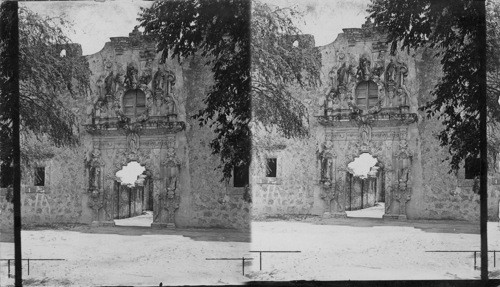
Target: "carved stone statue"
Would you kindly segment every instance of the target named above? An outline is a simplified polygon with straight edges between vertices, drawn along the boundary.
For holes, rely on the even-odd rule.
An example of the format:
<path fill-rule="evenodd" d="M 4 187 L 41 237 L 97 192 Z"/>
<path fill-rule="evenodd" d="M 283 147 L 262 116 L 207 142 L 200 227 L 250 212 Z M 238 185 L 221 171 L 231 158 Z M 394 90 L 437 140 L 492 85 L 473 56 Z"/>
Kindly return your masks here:
<path fill-rule="evenodd" d="M 164 90 L 166 80 L 165 78 L 165 74 L 161 66 L 159 66 L 157 71 L 154 75 L 153 80 L 153 87 L 152 85 L 153 90 L 155 93 L 160 92 Z"/>
<path fill-rule="evenodd" d="M 387 66 L 385 74 L 385 80 L 387 84 L 396 82 L 396 66 L 392 58 Z"/>
<path fill-rule="evenodd" d="M 146 103 L 149 113 L 150 116 L 156 116 L 159 114 L 157 105 L 156 104 L 154 100 L 152 95 L 149 93 L 147 93 L 146 96 Z"/>
<path fill-rule="evenodd" d="M 331 88 L 332 86 L 332 90 L 334 86 L 335 88 L 335 67 L 332 67 L 332 68 L 328 74 L 329 82 Z"/>
<path fill-rule="evenodd" d="M 371 130 L 370 126 L 369 126 L 365 124 L 360 127 L 360 134 L 361 144 L 364 145 L 368 145 L 371 139 Z"/>
<path fill-rule="evenodd" d="M 116 113 L 114 105 L 114 102 L 111 97 L 108 97 L 107 102 L 106 100 L 106 105 L 104 108 L 103 115 L 102 115 L 103 117 L 112 118 L 116 117 Z"/>
<path fill-rule="evenodd" d="M 392 107 L 394 106 L 395 96 L 394 90 L 395 89 L 391 88 L 387 90 L 386 102 L 385 106 L 388 107 Z"/>
<path fill-rule="evenodd" d="M 150 69 L 145 69 L 142 74 L 140 78 L 140 84 L 148 85 L 151 82 L 152 78 L 152 73 Z"/>
<path fill-rule="evenodd" d="M 126 78 L 125 79 L 125 84 L 128 88 L 132 88 L 133 89 L 137 88 L 138 82 L 138 70 L 134 65 L 133 63 L 129 63 L 127 66 Z"/>
<path fill-rule="evenodd" d="M 91 154 L 91 156 L 89 164 L 89 190 L 92 191 L 100 189 L 100 179 L 101 175 L 100 158 L 101 154 L 99 149 L 94 148 Z"/>
<path fill-rule="evenodd" d="M 405 85 L 405 78 L 406 78 L 408 74 L 408 70 L 407 65 L 400 61 L 398 61 L 397 66 L 397 75 L 396 82 L 398 87 L 401 87 Z"/>
<path fill-rule="evenodd" d="M 169 199 L 172 199 L 175 193 L 177 186 L 178 167 L 174 164 L 176 163 L 170 163 L 168 167 L 168 173 L 166 185 L 167 186 L 168 196 Z"/>
<path fill-rule="evenodd" d="M 338 80 L 337 79 L 338 85 L 339 87 L 343 86 L 344 87 L 347 85 L 349 77 L 348 70 L 346 63 L 344 62 L 337 72 L 337 76 Z"/>
<path fill-rule="evenodd" d="M 118 87 L 123 88 L 123 87 L 125 83 L 125 77 L 123 73 L 119 72 L 118 71 L 117 75 L 116 75 L 114 80 L 117 87 L 118 89 Z"/>
<path fill-rule="evenodd" d="M 166 74 L 166 85 L 167 83 L 166 90 L 167 94 L 171 95 L 173 92 L 173 87 L 175 84 L 175 79 L 176 81 L 175 74 L 171 71 L 167 71 Z"/>
<path fill-rule="evenodd" d="M 409 98 L 409 96 L 405 88 L 403 87 L 398 87 L 398 89 L 396 91 L 396 95 L 398 96 L 399 100 L 399 104 L 402 106 L 408 106 L 409 104 L 408 96 Z"/>
<path fill-rule="evenodd" d="M 384 64 L 380 62 L 376 62 L 375 65 L 375 67 L 373 69 L 372 74 L 378 78 L 382 75 L 384 69 L 383 65 Z"/>
<path fill-rule="evenodd" d="M 176 107 L 174 99 L 169 95 L 168 94 L 165 98 L 165 102 L 166 106 L 167 115 L 171 115 L 176 114 Z"/>
<path fill-rule="evenodd" d="M 105 81 L 105 94 L 108 95 L 113 95 L 116 89 L 116 87 L 114 79 L 114 73 L 112 70 L 109 75 L 105 78 L 104 83 Z"/>
<path fill-rule="evenodd" d="M 107 78 L 103 76 L 105 75 L 101 75 L 98 79 L 96 83 L 96 92 L 99 98 L 102 98 L 106 96 L 106 88 L 105 79 Z"/>
<path fill-rule="evenodd" d="M 370 70 L 371 62 L 367 56 L 362 56 L 360 60 L 358 69 L 357 71 L 358 79 L 365 81 L 369 80 L 370 76 Z"/>
<path fill-rule="evenodd" d="M 135 133 L 131 133 L 127 136 L 128 152 L 132 154 L 136 154 L 138 152 L 139 146 L 139 135 Z"/>

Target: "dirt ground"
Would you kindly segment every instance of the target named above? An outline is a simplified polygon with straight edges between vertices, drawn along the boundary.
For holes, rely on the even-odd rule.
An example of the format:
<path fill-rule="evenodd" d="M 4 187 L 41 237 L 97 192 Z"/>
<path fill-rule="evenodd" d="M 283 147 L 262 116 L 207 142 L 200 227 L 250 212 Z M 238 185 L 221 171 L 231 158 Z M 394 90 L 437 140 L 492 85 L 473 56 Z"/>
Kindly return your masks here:
<path fill-rule="evenodd" d="M 22 231 L 22 246 L 23 258 L 61 258 L 65 261 L 30 262 L 30 275 L 27 274 L 27 263 L 23 265 L 26 286 L 81 286 L 102 285 L 157 286 L 161 281 L 164 286 L 201 284 L 214 285 L 237 284 L 247 281 L 322 280 L 401 280 L 424 279 L 479 279 L 480 269 L 474 270 L 474 253 L 430 253 L 425 251 L 438 250 L 480 250 L 479 224 L 445 221 L 390 221 L 374 218 L 321 219 L 316 217 L 306 218 L 299 221 L 290 220 L 260 221 L 252 222 L 252 233 L 222 229 L 181 229 L 173 230 L 148 228 L 148 215 L 131 219 L 116 221 L 121 226 L 109 227 L 80 226 L 54 229 L 39 228 Z M 490 250 L 500 250 L 500 225 L 491 221 L 488 225 Z M 0 258 L 13 258 L 14 254 L 11 234 L 1 233 Z M 13 286 L 13 278 L 7 277 L 7 262 L 1 261 L 0 266 L 0 286 Z M 489 262 L 490 278 L 500 278 L 500 251 L 494 268 L 492 253 Z M 245 276 L 242 275 L 242 261 L 205 260 L 207 258 L 242 258 L 254 258 L 245 264 Z M 248 252 L 257 250 L 300 251 L 300 253 L 263 253 L 261 271 L 259 253 Z M 478 268 L 480 261 L 478 254 L 477 262 Z"/>
<path fill-rule="evenodd" d="M 302 251 L 298 253 L 263 253 L 262 268 L 255 262 L 247 277 L 255 281 L 266 280 L 276 281 L 289 280 L 411 280 L 476 279 L 480 278 L 480 269 L 474 270 L 474 252 L 462 253 L 434 253 L 425 251 L 444 250 L 480 250 L 479 225 L 462 222 L 440 221 L 389 221 L 381 219 L 367 218 L 327 219 L 310 218 L 300 221 L 273 221 L 252 223 L 252 250 L 281 250 Z M 496 222 L 489 222 L 488 227 L 489 250 L 500 250 L 500 228 Z M 496 267 L 493 266 L 493 254 L 490 254 L 489 266 L 490 278 L 500 278 L 500 251 L 497 255 Z M 480 267 L 480 259 L 478 254 L 476 267 Z M 258 252 L 254 257 L 259 257 Z"/>
<path fill-rule="evenodd" d="M 209 284 L 207 285 L 238 284 L 248 279 L 242 275 L 242 261 L 209 261 L 205 258 L 243 257 L 249 249 L 249 233 L 234 230 L 214 229 L 194 229 L 160 230 L 137 226 L 116 226 L 114 227 L 78 227 L 69 229 L 49 230 L 39 229 L 22 231 L 22 248 L 23 258 L 62 258 L 66 261 L 30 262 L 30 275 L 27 274 L 27 263 L 23 264 L 23 276 L 26 286 L 91 286 L 100 285 L 157 286 L 162 281 L 163 286 L 178 285 Z M 0 263 L 0 286 L 12 286 L 14 282 L 7 274 L 7 261 Z M 0 248 L 0 258 L 14 258 L 13 243 L 2 242 Z"/>

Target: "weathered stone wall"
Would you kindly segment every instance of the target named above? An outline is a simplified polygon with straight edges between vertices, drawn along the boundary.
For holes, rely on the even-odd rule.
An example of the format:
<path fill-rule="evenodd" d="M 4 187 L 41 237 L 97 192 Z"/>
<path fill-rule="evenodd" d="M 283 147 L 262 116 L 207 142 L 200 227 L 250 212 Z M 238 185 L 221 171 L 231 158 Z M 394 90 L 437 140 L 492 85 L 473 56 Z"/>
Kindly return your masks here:
<path fill-rule="evenodd" d="M 251 176 L 252 193 L 253 199 L 252 218 L 259 218 L 286 215 L 322 214 L 325 206 L 320 197 L 321 192 L 319 184 L 320 176 L 320 164 L 318 158 L 319 145 L 323 142 L 324 133 L 315 117 L 320 113 L 322 101 L 322 91 L 323 87 L 302 89 L 297 86 L 289 89 L 294 97 L 302 100 L 308 111 L 308 123 L 311 133 L 303 138 L 284 138 L 275 131 L 268 131 L 261 127 L 255 127 L 253 131 L 253 154 Z M 266 177 L 267 158 L 277 158 L 277 171 L 276 178 Z M 306 39 L 310 44 L 310 37 L 302 37 Z"/>
<path fill-rule="evenodd" d="M 321 145 L 326 140 L 338 138 L 341 140 L 332 142 L 337 166 L 341 168 L 356 156 L 354 145 L 362 139 L 354 138 L 359 129 L 355 124 L 352 128 L 324 127 L 319 125 L 316 117 L 323 114 L 323 102 L 330 86 L 335 83 L 341 60 L 357 64 L 357 60 L 360 55 L 369 55 L 373 66 L 376 62 L 388 64 L 390 57 L 407 65 L 408 73 L 405 79 L 405 85 L 409 94 L 408 103 L 410 113 L 417 113 L 418 123 L 400 124 L 393 126 L 374 123 L 372 127 L 372 140 L 376 140 L 375 149 L 378 158 L 386 168 L 386 172 L 393 170 L 394 174 L 385 180 L 394 180 L 398 173 L 398 162 L 396 157 L 401 150 L 402 140 L 406 140 L 411 161 L 410 176 L 411 197 L 406 206 L 399 201 L 393 201 L 388 211 L 398 212 L 401 208 L 408 219 L 452 219 L 474 221 L 479 219 L 479 196 L 472 191 L 473 180 L 464 179 L 464 169 L 456 173 L 450 173 L 449 156 L 448 149 L 439 145 L 437 134 L 444 128 L 437 118 L 427 118 L 425 112 L 419 110 L 426 102 L 432 99 L 431 93 L 441 73 L 441 66 L 428 50 L 413 51 L 409 54 L 400 50 L 395 58 L 382 48 L 383 42 L 374 43 L 360 40 L 341 33 L 333 43 L 318 48 L 321 53 L 321 85 L 315 89 L 307 90 L 291 87 L 292 94 L 305 104 L 309 112 L 310 137 L 303 139 L 286 140 L 275 133 L 269 133 L 258 129 L 254 131 L 256 146 L 252 183 L 254 200 L 253 214 L 254 218 L 292 214 L 321 214 L 329 208 L 322 196 L 319 184 L 321 169 L 318 162 Z M 489 200 L 489 213 L 491 218 L 497 214 L 500 188 L 490 183 Z M 278 158 L 278 173 L 276 179 L 265 178 L 265 161 L 267 157 Z M 398 137 L 385 139 L 377 138 L 388 132 L 393 133 Z M 365 199 L 371 202 L 375 199 L 367 195 Z M 386 187 L 386 205 L 389 193 Z M 346 145 L 349 136 L 351 141 Z"/>
<path fill-rule="evenodd" d="M 167 216 L 158 193 L 166 190 L 166 177 L 163 165 L 170 152 L 169 145 L 173 142 L 175 150 L 175 156 L 179 163 L 179 175 L 177 179 L 177 191 L 180 196 L 179 208 L 176 213 L 175 222 L 178 227 L 217 227 L 249 229 L 250 204 L 243 199 L 245 188 L 232 188 L 232 181 L 228 184 L 221 183 L 222 173 L 218 168 L 220 158 L 211 154 L 209 142 L 216 136 L 209 127 L 198 127 L 198 121 L 191 118 L 204 104 L 202 100 L 213 81 L 210 69 L 200 57 L 185 59 L 181 65 L 175 60 L 167 59 L 165 64 L 159 64 L 160 56 L 154 52 L 154 46 L 139 41 L 141 36 L 135 31 L 132 38 L 122 37 L 114 38 L 98 53 L 86 56 L 91 71 L 90 84 L 91 89 L 86 96 L 71 104 L 72 109 L 78 116 L 81 123 L 81 146 L 58 151 L 56 156 L 49 160 L 46 166 L 47 175 L 45 192 L 22 192 L 23 210 L 23 222 L 27 224 L 82 223 L 90 223 L 94 221 L 111 221 L 118 215 L 117 196 L 114 174 L 126 163 L 136 158 L 151 173 L 154 189 L 155 207 L 155 216 Z M 186 130 L 172 134 L 164 134 L 154 128 L 139 131 L 139 149 L 136 157 L 130 158 L 130 146 L 126 133 L 115 128 L 106 126 L 100 127 L 106 132 L 94 134 L 84 132 L 84 124 L 90 125 L 99 124 L 96 120 L 100 118 L 106 120 L 113 118 L 111 109 L 98 101 L 105 99 L 114 103 L 122 99 L 108 96 L 106 78 L 112 71 L 124 75 L 130 62 L 139 70 L 138 77 L 146 76 L 148 71 L 154 74 L 159 66 L 164 66 L 175 74 L 175 85 L 171 86 L 176 107 L 177 121 L 186 123 Z M 96 198 L 89 191 L 89 163 L 93 157 L 91 152 L 100 148 L 99 157 L 100 164 L 99 191 Z M 7 190 L 2 190 L 0 194 L 2 215 L 0 223 L 4 227 L 12 224 L 12 207 L 4 200 Z M 155 105 L 156 111 L 152 114 L 158 117 L 165 116 L 164 106 Z M 121 213 L 127 213 L 129 207 L 121 206 Z M 140 202 L 136 200 L 135 211 L 141 209 Z M 140 89 L 155 89 L 149 85 Z M 148 107 L 152 107 L 148 101 Z"/>
<path fill-rule="evenodd" d="M 456 174 L 450 172 L 449 152 L 447 148 L 439 145 L 437 135 L 444 127 L 437 118 L 427 118 L 426 113 L 420 110 L 419 115 L 417 147 L 415 161 L 415 189 L 412 194 L 412 199 L 409 203 L 407 212 L 410 218 L 421 219 L 447 219 L 470 220 L 479 220 L 479 196 L 472 191 L 473 180 L 465 180 L 463 169 Z M 421 50 L 416 53 L 415 60 L 416 79 L 412 89 L 416 91 L 419 106 L 423 106 L 428 101 L 433 99 L 431 93 L 441 74 L 441 67 L 438 59 L 434 58 L 432 50 Z"/>
<path fill-rule="evenodd" d="M 84 171 L 82 163 L 82 153 L 76 149 L 66 148 L 56 149 L 56 156 L 39 166 L 45 166 L 45 186 L 34 186 L 33 179 L 28 172 L 23 174 L 21 193 L 21 207 L 22 225 L 28 225 L 66 224 L 71 223 L 90 223 L 90 214 L 85 212 L 84 204 L 86 200 L 82 186 Z M 0 228 L 11 228 L 13 225 L 13 206 L 6 201 L 7 188 L 2 188 L 0 192 L 0 209 L 1 213 Z"/>
<path fill-rule="evenodd" d="M 189 84 L 184 86 L 185 102 L 187 124 L 186 137 L 186 149 L 190 179 L 189 184 L 189 193 L 181 200 L 181 206 L 177 215 L 179 223 L 184 226 L 205 227 L 218 227 L 246 229 L 250 228 L 250 204 L 243 199 L 244 188 L 234 188 L 231 180 L 228 184 L 221 182 L 222 172 L 218 167 L 220 163 L 219 156 L 211 154 L 210 142 L 216 135 L 207 127 L 200 127 L 197 120 L 192 118 L 205 104 L 201 101 L 213 82 L 212 74 L 209 67 L 205 66 L 205 61 L 199 57 L 195 57 L 190 62 L 183 65 L 183 71 L 184 81 Z"/>

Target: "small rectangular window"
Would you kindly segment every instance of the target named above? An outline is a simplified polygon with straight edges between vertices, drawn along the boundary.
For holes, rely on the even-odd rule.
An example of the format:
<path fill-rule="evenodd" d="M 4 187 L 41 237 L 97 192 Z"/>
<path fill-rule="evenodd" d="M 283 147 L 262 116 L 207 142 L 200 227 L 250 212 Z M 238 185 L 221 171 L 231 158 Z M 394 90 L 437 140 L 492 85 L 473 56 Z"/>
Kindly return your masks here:
<path fill-rule="evenodd" d="M 45 186 L 45 167 L 36 167 L 35 170 L 34 181 L 34 185 L 37 186 Z"/>
<path fill-rule="evenodd" d="M 473 179 L 477 176 L 480 176 L 480 170 L 481 162 L 480 158 L 466 158 L 465 161 L 465 179 Z"/>
<path fill-rule="evenodd" d="M 276 177 L 277 171 L 277 159 L 275 158 L 268 158 L 267 160 L 266 173 L 266 177 Z"/>
<path fill-rule="evenodd" d="M 243 166 L 241 167 L 234 167 L 233 172 L 233 183 L 234 187 L 244 187 L 249 184 L 249 170 L 248 166 Z"/>

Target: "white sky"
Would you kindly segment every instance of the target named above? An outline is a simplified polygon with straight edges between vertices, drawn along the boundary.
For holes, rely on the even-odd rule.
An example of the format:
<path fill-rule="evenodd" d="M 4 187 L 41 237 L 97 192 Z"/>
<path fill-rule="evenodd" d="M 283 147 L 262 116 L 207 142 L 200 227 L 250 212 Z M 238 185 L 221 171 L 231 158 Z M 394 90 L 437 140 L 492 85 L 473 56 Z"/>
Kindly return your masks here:
<path fill-rule="evenodd" d="M 127 36 L 138 23 L 136 19 L 141 7 L 149 7 L 152 3 L 151 1 L 129 0 L 111 1 L 74 1 L 20 2 L 20 4 L 42 15 L 52 17 L 62 16 L 73 24 L 72 29 L 68 33 L 69 38 L 74 42 L 82 45 L 83 54 L 87 55 L 99 52 L 110 37 Z M 342 28 L 360 27 L 365 22 L 366 10 L 369 0 L 265 0 L 264 2 L 282 7 L 293 7 L 297 10 L 305 13 L 304 18 L 295 24 L 306 34 L 311 34 L 315 36 L 316 46 L 326 45 L 334 41 L 338 34 L 342 32 Z"/>
<path fill-rule="evenodd" d="M 348 168 L 352 170 L 354 176 L 358 176 L 362 178 L 366 178 L 371 169 L 378 161 L 377 159 L 373 157 L 368 153 L 363 153 L 352 162 L 348 164 Z"/>
<path fill-rule="evenodd" d="M 369 15 L 366 11 L 371 0 L 259 0 L 266 3 L 276 5 L 280 7 L 290 7 L 304 13 L 302 20 L 295 22 L 296 26 L 299 27 L 304 34 L 314 34 L 316 46 L 323 46 L 334 41 L 339 33 L 342 33 L 342 28 L 361 28 L 361 25 L 366 21 L 365 17 Z"/>
<path fill-rule="evenodd" d="M 55 1 L 41 2 L 37 1 L 31 2 L 20 2 L 20 5 L 24 6 L 43 16 L 56 17 L 60 16 L 72 23 L 72 31 L 68 31 L 67 36 L 74 42 L 82 45 L 83 55 L 93 54 L 100 51 L 109 40 L 110 37 L 127 36 L 139 22 L 136 19 L 141 7 L 148 7 L 154 2 L 148 1 L 121 0 L 119 1 Z"/>
<path fill-rule="evenodd" d="M 127 166 L 123 167 L 123 169 L 117 172 L 116 175 L 121 181 L 122 185 L 134 185 L 135 181 L 137 180 L 139 175 L 140 175 L 145 171 L 145 167 L 141 166 L 138 162 L 129 162 Z"/>

